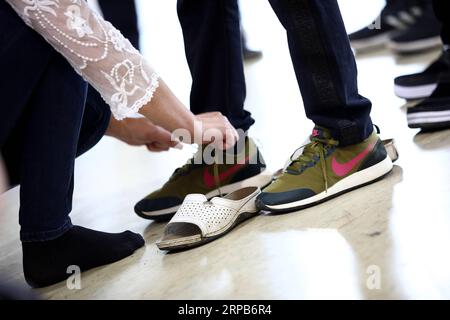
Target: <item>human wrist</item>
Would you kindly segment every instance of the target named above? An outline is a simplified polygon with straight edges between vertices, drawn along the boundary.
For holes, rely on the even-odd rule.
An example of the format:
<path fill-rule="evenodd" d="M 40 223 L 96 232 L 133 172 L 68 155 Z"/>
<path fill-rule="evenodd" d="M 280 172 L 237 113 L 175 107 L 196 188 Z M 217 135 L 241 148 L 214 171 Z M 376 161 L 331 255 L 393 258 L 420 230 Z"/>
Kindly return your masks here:
<path fill-rule="evenodd" d="M 120 121 L 115 119 L 116 118 L 111 117 L 108 127 L 105 133 L 105 135 L 113 137 L 118 139 L 123 136 L 124 128 L 125 123 L 126 119 Z"/>

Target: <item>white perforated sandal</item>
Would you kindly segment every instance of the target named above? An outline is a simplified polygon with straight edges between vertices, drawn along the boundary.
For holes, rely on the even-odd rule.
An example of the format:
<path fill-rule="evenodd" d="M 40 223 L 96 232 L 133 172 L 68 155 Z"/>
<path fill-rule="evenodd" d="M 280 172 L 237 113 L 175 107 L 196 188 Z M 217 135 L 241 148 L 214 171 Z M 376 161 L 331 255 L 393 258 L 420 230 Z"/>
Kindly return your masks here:
<path fill-rule="evenodd" d="M 157 244 L 158 248 L 162 250 L 182 250 L 198 246 L 214 240 L 224 235 L 230 231 L 241 222 L 255 216 L 259 211 L 255 205 L 255 199 L 262 191 L 257 187 L 247 187 L 233 192 L 222 198 L 216 197 L 208 201 L 204 195 L 200 194 L 192 194 L 187 196 L 175 215 L 168 224 L 165 229 L 163 238 Z"/>

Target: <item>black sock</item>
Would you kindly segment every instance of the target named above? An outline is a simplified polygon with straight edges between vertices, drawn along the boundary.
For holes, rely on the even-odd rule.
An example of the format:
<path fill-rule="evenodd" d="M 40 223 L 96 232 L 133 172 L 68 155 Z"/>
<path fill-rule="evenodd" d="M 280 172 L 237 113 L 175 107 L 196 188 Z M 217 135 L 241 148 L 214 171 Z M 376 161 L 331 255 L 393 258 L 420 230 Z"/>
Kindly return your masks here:
<path fill-rule="evenodd" d="M 69 277 L 72 274 L 67 270 L 69 266 L 78 266 L 82 272 L 93 268 L 120 260 L 130 255 L 136 250 L 145 244 L 144 240 L 140 235 L 127 231 L 119 234 L 115 234 L 100 232 L 77 226 L 74 226 L 61 236 L 53 240 L 41 242 L 26 242 L 22 243 L 23 253 L 23 264 L 25 279 L 32 287 L 42 287 L 57 283 Z"/>

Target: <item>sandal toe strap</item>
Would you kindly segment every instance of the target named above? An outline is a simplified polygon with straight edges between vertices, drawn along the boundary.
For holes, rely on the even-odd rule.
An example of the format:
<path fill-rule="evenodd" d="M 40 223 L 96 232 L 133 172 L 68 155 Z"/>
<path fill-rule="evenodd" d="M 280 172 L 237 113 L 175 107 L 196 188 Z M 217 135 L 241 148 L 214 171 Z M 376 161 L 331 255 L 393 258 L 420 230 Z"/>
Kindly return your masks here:
<path fill-rule="evenodd" d="M 196 225 L 201 230 L 203 238 L 218 232 L 227 227 L 232 221 L 237 211 L 228 207 L 222 206 L 208 202 L 191 201 L 187 201 L 180 207 L 175 215 L 172 219 L 169 224 L 176 223 L 188 223 Z"/>

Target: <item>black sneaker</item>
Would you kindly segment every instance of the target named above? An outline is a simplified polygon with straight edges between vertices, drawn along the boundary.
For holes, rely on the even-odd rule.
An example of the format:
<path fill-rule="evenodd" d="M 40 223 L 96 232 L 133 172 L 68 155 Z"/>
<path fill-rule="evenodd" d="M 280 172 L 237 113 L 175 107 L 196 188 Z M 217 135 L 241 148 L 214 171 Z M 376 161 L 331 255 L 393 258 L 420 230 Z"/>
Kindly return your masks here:
<path fill-rule="evenodd" d="M 387 45 L 388 48 L 397 53 L 404 54 L 413 53 L 431 49 L 442 46 L 441 33 L 442 26 L 436 17 L 431 3 L 430 3 L 422 7 L 422 15 L 418 18 L 416 22 L 411 25 L 405 30 L 396 35 L 392 35 Z"/>
<path fill-rule="evenodd" d="M 450 74 L 450 50 L 444 50 L 440 57 L 436 60 L 427 68 L 423 72 L 414 74 L 397 77 L 394 81 L 395 85 L 395 93 L 398 97 L 411 100 L 416 99 L 422 99 L 430 96 L 436 88 L 440 77 L 445 74 Z"/>
<path fill-rule="evenodd" d="M 423 14 L 424 10 L 422 9 L 423 5 L 420 0 L 415 1 L 413 0 L 406 1 L 388 0 L 386 5 L 381 12 L 377 19 L 371 24 L 354 33 L 350 34 L 349 37 L 352 47 L 357 51 L 363 51 L 387 45 L 389 39 L 414 24 L 417 20 Z"/>
<path fill-rule="evenodd" d="M 421 128 L 427 130 L 436 130 L 450 128 L 450 81 L 446 81 L 439 84 L 431 96 L 414 107 L 408 109 L 407 114 L 408 126 L 411 128 Z"/>

